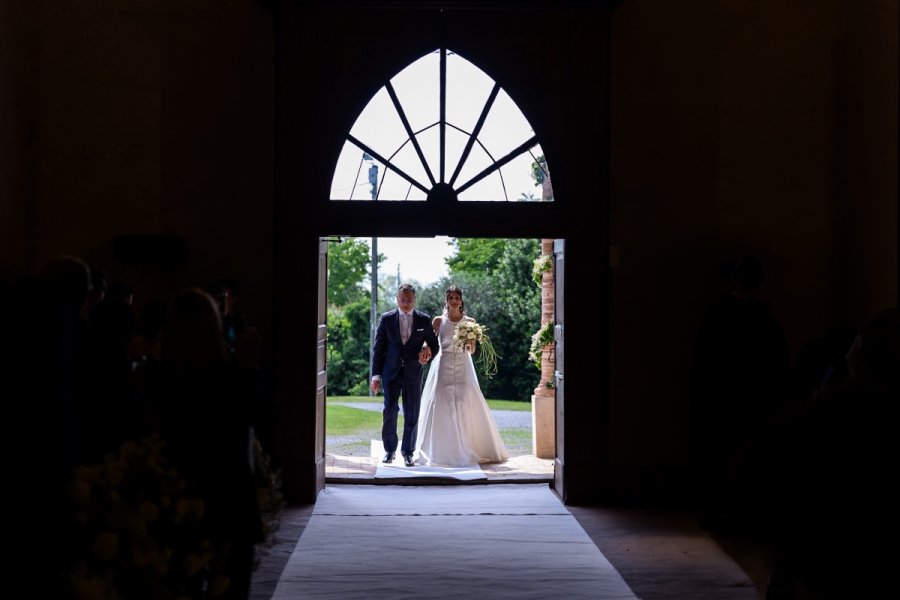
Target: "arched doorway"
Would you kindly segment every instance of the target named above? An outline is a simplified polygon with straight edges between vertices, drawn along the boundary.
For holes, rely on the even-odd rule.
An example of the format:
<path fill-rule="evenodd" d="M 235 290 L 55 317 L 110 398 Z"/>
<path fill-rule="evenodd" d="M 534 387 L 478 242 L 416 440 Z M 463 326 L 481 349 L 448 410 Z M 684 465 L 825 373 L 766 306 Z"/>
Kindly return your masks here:
<path fill-rule="evenodd" d="M 287 496 L 311 501 L 324 485 L 323 447 L 324 443 L 324 313 L 322 276 L 324 260 L 319 238 L 336 233 L 354 236 L 410 237 L 439 234 L 457 237 L 507 237 L 567 239 L 567 273 L 580 272 L 578 261 L 571 258 L 580 245 L 588 259 L 597 244 L 605 250 L 605 145 L 602 104 L 603 86 L 595 73 L 579 84 L 585 97 L 567 97 L 585 116 L 584 128 L 569 122 L 571 108 L 557 98 L 575 51 L 574 46 L 540 62 L 560 67 L 546 77 L 555 81 L 527 93 L 535 74 L 532 67 L 548 48 L 516 33 L 534 29 L 536 38 L 549 25 L 561 32 L 585 15 L 603 25 L 605 13 L 591 9 L 549 10 L 429 10 L 318 8 L 307 11 L 288 5 L 279 16 L 279 91 L 275 259 L 276 383 L 280 407 L 281 450 Z M 422 200 L 401 202 L 332 201 L 330 175 L 359 113 L 384 82 L 416 58 L 428 55 L 437 47 L 453 47 L 489 73 L 505 73 L 501 79 L 527 115 L 548 156 L 567 155 L 566 166 L 554 174 L 560 186 L 553 202 L 471 202 L 447 192 L 438 176 Z M 574 285 L 576 301 L 566 308 L 568 313 L 583 307 L 604 310 L 605 294 L 591 291 L 598 280 L 589 260 L 582 269 L 585 276 Z M 593 404 L 583 417 L 565 421 L 583 429 L 602 423 L 603 405 Z M 573 454 L 585 469 L 604 459 L 605 451 L 593 442 L 590 455 Z M 556 490 L 565 499 L 571 486 L 559 463 Z M 597 352 L 592 357 L 590 386 L 597 385 Z M 569 445 L 574 435 L 567 429 L 559 435 Z M 386 166 L 391 159 L 372 147 Z M 571 378 L 566 383 L 568 391 L 579 386 Z M 466 210 L 445 210 L 464 203 Z M 454 175 L 446 169 L 444 184 Z M 600 107 L 599 117 L 587 110 Z M 296 367 L 317 364 L 317 370 Z M 598 348 L 601 364 L 606 350 Z M 569 364 L 580 362 L 569 355 Z M 602 136 L 583 136 L 592 131 Z"/>

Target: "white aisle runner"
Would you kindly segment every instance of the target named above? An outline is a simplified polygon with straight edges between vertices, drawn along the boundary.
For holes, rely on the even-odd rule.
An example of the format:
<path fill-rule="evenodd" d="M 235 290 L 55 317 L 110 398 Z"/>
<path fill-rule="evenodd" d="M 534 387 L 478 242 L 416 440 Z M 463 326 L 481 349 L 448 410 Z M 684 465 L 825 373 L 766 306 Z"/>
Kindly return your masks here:
<path fill-rule="evenodd" d="M 403 486 L 331 484 L 320 493 L 312 515 L 279 580 L 272 600 L 317 599 L 491 599 L 561 598 L 602 600 L 637 599 L 630 588 L 546 484 L 507 484 L 448 486 Z"/>
<path fill-rule="evenodd" d="M 387 465 L 379 462 L 384 452 L 381 440 L 371 440 L 370 447 L 370 456 L 379 460 L 374 477 L 376 479 L 388 479 L 422 477 L 432 477 L 463 480 L 487 479 L 486 475 L 478 464 L 474 464 L 463 467 L 444 467 L 417 465 L 413 467 L 405 467 L 402 457 L 398 454 L 393 464 Z"/>

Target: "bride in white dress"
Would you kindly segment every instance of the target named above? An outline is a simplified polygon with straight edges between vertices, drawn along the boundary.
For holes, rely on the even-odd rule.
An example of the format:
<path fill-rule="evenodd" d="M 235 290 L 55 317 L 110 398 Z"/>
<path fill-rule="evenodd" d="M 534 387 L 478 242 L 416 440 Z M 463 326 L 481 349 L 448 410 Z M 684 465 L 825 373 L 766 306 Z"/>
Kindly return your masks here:
<path fill-rule="evenodd" d="M 465 316 L 461 288 L 452 285 L 445 292 L 446 303 L 443 315 L 435 317 L 432 324 L 440 343 L 440 352 L 433 360 L 423 388 L 418 425 L 417 457 L 416 462 L 423 465 L 462 466 L 507 460 L 509 456 L 481 390 L 471 356 L 475 349 L 473 344 L 465 348 L 458 347 L 453 340 L 455 326 L 463 319 L 472 319 Z"/>

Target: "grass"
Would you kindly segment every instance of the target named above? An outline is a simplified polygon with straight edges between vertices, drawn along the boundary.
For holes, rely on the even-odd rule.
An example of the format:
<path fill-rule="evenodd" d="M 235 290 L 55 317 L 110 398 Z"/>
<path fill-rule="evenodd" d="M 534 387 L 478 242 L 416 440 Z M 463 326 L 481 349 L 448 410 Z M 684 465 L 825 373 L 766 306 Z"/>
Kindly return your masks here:
<path fill-rule="evenodd" d="M 337 405 L 328 404 L 326 412 L 326 430 L 329 436 L 347 436 L 363 430 L 371 430 L 380 429 L 382 420 L 382 412 Z M 402 414 L 398 419 L 402 421 Z"/>
<path fill-rule="evenodd" d="M 531 411 L 531 403 L 527 402 L 508 400 L 486 399 L 487 403 L 492 410 Z M 370 403 L 374 402 L 379 404 L 383 402 L 383 397 L 379 395 L 374 397 L 366 396 L 341 396 L 327 397 L 326 402 L 330 404 L 335 402 L 346 403 Z"/>
<path fill-rule="evenodd" d="M 380 411 L 345 406 L 341 404 L 368 403 L 383 403 L 383 396 L 338 396 L 326 398 L 326 453 L 347 456 L 369 456 L 371 440 L 381 438 L 382 415 Z M 532 433 L 530 428 L 500 428 L 500 434 L 512 457 L 532 453 Z M 486 401 L 492 410 L 531 411 L 531 403 L 505 400 L 490 400 Z M 398 433 L 402 432 L 403 424 L 402 412 L 398 417 Z"/>

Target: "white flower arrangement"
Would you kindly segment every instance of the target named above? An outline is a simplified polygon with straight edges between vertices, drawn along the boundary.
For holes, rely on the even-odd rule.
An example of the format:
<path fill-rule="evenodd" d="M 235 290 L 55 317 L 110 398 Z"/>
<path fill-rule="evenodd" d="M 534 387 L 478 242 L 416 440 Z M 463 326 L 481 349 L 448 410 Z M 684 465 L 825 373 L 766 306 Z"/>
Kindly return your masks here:
<path fill-rule="evenodd" d="M 465 318 L 455 325 L 453 340 L 456 346 L 461 349 L 480 347 L 480 352 L 477 360 L 488 378 L 492 378 L 497 372 L 497 360 L 498 356 L 489 337 L 486 332 L 487 328 L 478 323 L 473 319 Z"/>

